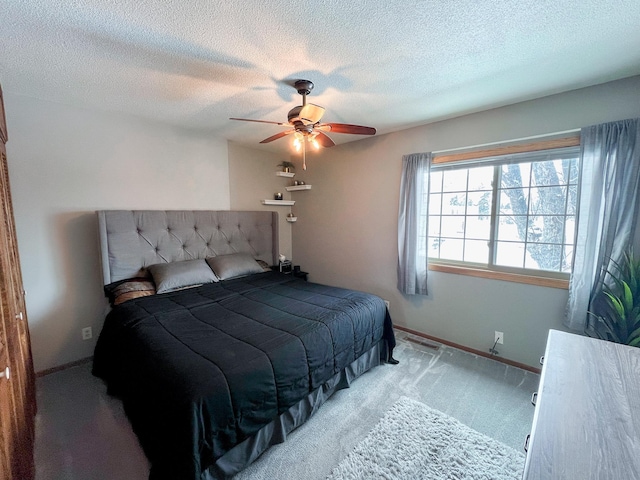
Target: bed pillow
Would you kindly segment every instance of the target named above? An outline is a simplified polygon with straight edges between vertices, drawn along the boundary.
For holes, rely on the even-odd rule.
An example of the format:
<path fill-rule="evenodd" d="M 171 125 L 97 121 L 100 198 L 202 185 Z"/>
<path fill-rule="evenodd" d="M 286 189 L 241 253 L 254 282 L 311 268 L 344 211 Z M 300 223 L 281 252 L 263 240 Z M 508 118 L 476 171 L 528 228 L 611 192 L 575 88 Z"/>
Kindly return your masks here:
<path fill-rule="evenodd" d="M 236 253 L 235 254 L 221 255 L 213 257 L 209 257 L 205 259 L 217 277 L 222 280 L 264 272 L 263 269 L 249 253 Z"/>
<path fill-rule="evenodd" d="M 107 295 L 112 306 L 118 305 L 128 300 L 146 296 L 154 295 L 156 292 L 153 282 L 148 278 L 132 278 L 110 284 L 104 287 L 105 293 Z"/>
<path fill-rule="evenodd" d="M 114 291 L 113 306 L 118 305 L 132 299 L 154 295 L 156 292 L 153 282 L 148 280 L 125 282 L 119 285 Z"/>
<path fill-rule="evenodd" d="M 148 267 L 156 286 L 157 293 L 164 293 L 184 288 L 219 281 L 207 264 L 204 259 L 195 259 L 169 263 L 155 264 Z"/>
<path fill-rule="evenodd" d="M 256 259 L 256 262 L 262 267 L 263 271 L 268 272 L 272 271 L 272 269 L 270 265 L 266 262 L 262 260 L 258 259 Z"/>

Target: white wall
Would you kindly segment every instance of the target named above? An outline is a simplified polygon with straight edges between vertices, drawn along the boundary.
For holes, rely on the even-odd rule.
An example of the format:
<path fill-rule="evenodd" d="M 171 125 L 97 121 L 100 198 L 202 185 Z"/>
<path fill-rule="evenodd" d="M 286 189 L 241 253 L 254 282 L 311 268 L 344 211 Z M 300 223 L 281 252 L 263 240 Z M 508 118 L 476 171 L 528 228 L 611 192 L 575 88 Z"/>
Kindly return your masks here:
<path fill-rule="evenodd" d="M 285 191 L 285 186 L 291 183 L 289 178 L 276 176 L 275 172 L 282 169 L 276 166 L 284 160 L 289 160 L 288 156 L 259 150 L 238 144 L 230 141 L 228 145 L 229 159 L 230 196 L 231 209 L 257 211 L 265 210 L 279 212 L 279 240 L 280 248 L 279 252 L 288 258 L 292 256 L 291 239 L 292 225 L 286 221 L 286 215 L 291 211 L 291 207 L 261 205 L 261 199 L 274 199 L 274 193 L 283 193 L 283 199 L 291 200 L 291 193 Z"/>
<path fill-rule="evenodd" d="M 102 291 L 95 209 L 230 209 L 227 141 L 200 135 L 126 116 L 92 111 L 4 93 L 9 136 L 7 148 L 14 209 L 36 372 L 91 356 L 103 321 L 106 304 Z M 82 341 L 80 331 L 85 326 L 93 327 L 94 340 Z"/>
<path fill-rule="evenodd" d="M 354 288 L 375 293 L 390 301 L 391 316 L 396 324 L 483 351 L 492 346 L 495 329 L 505 333 L 505 344 L 498 349 L 505 358 L 535 366 L 544 350 L 548 328 L 562 329 L 561 321 L 568 291 L 436 272 L 429 272 L 428 286 L 430 293 L 427 297 L 402 295 L 396 288 L 397 244 L 397 216 L 402 154 L 466 147 L 558 132 L 598 123 L 640 116 L 640 76 L 628 79 L 530 101 L 334 147 L 308 158 L 307 182 L 313 185 L 313 190 L 296 194 L 298 221 L 293 230 L 293 247 L 297 263 L 309 272 L 312 281 Z"/>

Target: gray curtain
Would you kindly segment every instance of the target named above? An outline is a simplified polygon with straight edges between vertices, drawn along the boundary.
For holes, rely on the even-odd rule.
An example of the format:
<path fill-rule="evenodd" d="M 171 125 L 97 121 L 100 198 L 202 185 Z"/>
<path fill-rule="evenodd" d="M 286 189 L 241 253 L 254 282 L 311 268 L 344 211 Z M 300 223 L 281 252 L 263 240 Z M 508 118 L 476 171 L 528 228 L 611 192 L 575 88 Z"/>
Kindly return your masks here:
<path fill-rule="evenodd" d="M 564 324 L 574 330 L 586 331 L 588 327 L 588 314 L 593 300 L 601 287 L 607 271 L 611 269 L 612 262 L 620 262 L 625 251 L 632 245 L 639 210 L 640 166 L 640 119 L 631 119 L 583 128 L 581 132 L 581 156 L 582 168 L 580 184 L 579 206 L 573 274 L 570 281 L 569 295 Z"/>
<path fill-rule="evenodd" d="M 401 180 L 398 222 L 398 265 L 397 269 L 398 281 L 398 289 L 405 294 L 427 295 L 427 259 L 426 240 L 428 229 L 428 213 L 429 173 L 432 157 L 431 153 L 419 153 L 403 156 L 402 176 Z"/>

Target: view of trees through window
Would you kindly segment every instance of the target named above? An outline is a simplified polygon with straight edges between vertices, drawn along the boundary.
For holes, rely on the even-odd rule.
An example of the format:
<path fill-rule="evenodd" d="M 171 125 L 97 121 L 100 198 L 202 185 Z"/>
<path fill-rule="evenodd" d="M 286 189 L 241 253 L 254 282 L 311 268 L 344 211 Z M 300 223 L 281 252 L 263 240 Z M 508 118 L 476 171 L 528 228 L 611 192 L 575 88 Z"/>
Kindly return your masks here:
<path fill-rule="evenodd" d="M 430 189 L 428 201 L 428 237 L 424 243 L 429 258 L 520 269 L 570 273 L 573 253 L 579 162 L 577 153 L 570 158 L 565 154 L 560 158 L 541 161 L 520 161 L 516 163 L 496 163 L 458 168 L 433 166 L 430 175 Z"/>

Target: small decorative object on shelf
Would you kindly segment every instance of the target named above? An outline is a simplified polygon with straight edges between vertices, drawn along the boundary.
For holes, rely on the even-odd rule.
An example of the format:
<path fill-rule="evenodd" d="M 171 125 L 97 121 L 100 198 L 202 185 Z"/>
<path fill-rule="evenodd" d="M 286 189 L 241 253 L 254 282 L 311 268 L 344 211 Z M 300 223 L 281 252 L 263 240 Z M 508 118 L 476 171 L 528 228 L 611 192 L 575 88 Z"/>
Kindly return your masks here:
<path fill-rule="evenodd" d="M 286 218 L 287 222 L 292 223 L 296 222 L 297 221 L 297 217 L 291 212 L 290 213 L 286 215 L 288 216 Z"/>
<path fill-rule="evenodd" d="M 274 200 L 283 200 L 283 194 L 279 192 L 274 194 Z"/>
<path fill-rule="evenodd" d="M 282 167 L 283 171 L 288 173 L 292 171 L 295 168 L 293 163 L 288 161 L 282 161 L 281 163 L 276 166 L 278 166 Z"/>

